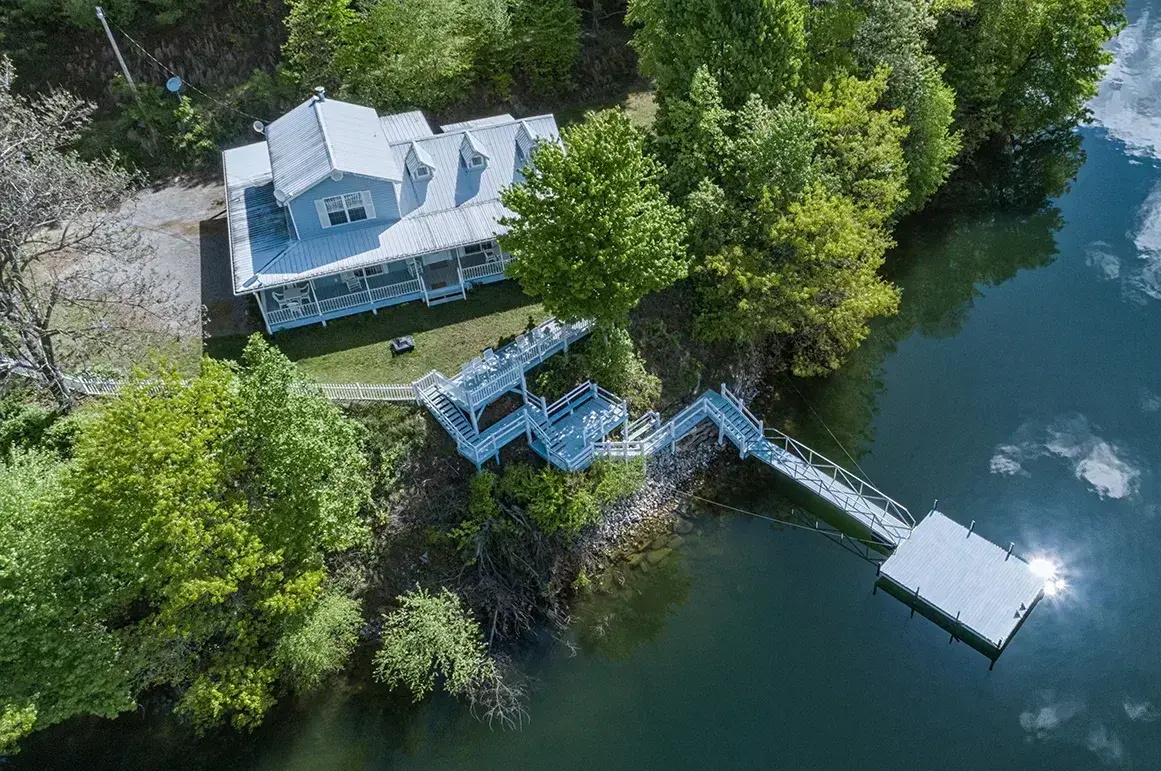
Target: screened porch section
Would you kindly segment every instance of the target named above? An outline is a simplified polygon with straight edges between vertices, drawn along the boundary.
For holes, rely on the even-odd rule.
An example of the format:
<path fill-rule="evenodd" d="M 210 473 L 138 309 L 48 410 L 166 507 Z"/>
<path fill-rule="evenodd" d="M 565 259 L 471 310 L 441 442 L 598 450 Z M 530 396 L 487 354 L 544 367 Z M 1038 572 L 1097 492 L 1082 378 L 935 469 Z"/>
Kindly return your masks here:
<path fill-rule="evenodd" d="M 374 312 L 379 308 L 420 299 L 429 305 L 463 299 L 471 286 L 503 279 L 510 259 L 494 242 L 485 242 L 340 273 L 262 290 L 256 296 L 269 332 L 316 323 L 326 324 L 327 320 L 363 312 Z"/>

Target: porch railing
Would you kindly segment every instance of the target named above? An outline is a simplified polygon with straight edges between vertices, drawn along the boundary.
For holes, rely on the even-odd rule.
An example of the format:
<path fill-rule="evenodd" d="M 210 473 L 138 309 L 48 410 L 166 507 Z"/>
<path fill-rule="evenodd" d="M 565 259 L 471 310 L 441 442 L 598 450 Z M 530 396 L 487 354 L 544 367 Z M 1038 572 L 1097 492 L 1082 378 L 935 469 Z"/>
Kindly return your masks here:
<path fill-rule="evenodd" d="M 412 280 L 370 289 L 372 300 L 376 302 L 395 298 L 406 294 L 417 293 L 421 291 L 420 282 L 416 279 Z"/>
<path fill-rule="evenodd" d="M 408 294 L 421 292 L 421 286 L 419 280 L 412 280 L 320 300 L 303 303 L 297 306 L 274 309 L 266 313 L 270 324 L 280 324 L 302 319 L 319 317 L 323 315 L 361 306 L 368 306 Z"/>
<path fill-rule="evenodd" d="M 462 281 L 471 281 L 486 277 L 505 273 L 508 265 L 512 260 L 509 258 L 502 258 L 492 262 L 487 262 L 479 265 L 462 268 Z"/>

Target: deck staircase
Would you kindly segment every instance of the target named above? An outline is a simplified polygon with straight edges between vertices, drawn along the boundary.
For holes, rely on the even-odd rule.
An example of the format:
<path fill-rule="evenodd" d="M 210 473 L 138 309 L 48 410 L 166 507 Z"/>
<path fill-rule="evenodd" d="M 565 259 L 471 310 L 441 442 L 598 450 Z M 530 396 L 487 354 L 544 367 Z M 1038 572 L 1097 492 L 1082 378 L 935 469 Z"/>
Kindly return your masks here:
<path fill-rule="evenodd" d="M 439 383 L 430 386 L 420 392 L 422 403 L 451 436 L 459 442 L 470 442 L 479 434 L 473 427 L 468 417 L 464 412 L 443 389 Z"/>

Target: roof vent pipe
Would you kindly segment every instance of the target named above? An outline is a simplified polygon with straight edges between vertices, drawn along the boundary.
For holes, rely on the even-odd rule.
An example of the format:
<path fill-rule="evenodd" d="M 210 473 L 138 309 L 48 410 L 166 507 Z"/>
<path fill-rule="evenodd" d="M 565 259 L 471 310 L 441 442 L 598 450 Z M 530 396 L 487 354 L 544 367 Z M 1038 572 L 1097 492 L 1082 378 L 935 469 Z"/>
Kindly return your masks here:
<path fill-rule="evenodd" d="M 320 101 L 325 101 L 325 87 L 319 86 L 314 88 L 314 92 L 317 100 Z"/>

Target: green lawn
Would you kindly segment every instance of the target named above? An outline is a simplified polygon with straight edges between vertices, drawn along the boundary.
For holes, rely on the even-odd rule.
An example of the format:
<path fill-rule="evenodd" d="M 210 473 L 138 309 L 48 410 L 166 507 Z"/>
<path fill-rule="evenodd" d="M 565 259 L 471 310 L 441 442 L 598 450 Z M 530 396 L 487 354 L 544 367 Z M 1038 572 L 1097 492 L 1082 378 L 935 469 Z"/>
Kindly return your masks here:
<path fill-rule="evenodd" d="M 315 325 L 275 333 L 271 341 L 317 382 L 340 383 L 409 383 L 434 368 L 453 376 L 461 365 L 489 347 L 497 348 L 527 329 L 530 316 L 537 323 L 549 317 L 538 302 L 524 294 L 515 281 L 503 281 L 470 290 L 468 299 L 431 307 L 415 302 L 380 310 L 377 316 L 369 312 L 330 321 L 326 327 Z M 207 340 L 207 354 L 219 358 L 237 358 L 246 340 L 242 336 Z M 409 334 L 415 339 L 415 351 L 393 358 L 390 339 Z"/>
<path fill-rule="evenodd" d="M 621 95 L 595 101 L 572 105 L 558 110 L 555 114 L 559 125 L 563 127 L 582 121 L 586 112 L 592 110 L 600 110 L 618 107 L 624 111 L 636 126 L 642 129 L 652 128 L 658 109 L 654 93 L 651 89 L 641 89 L 627 92 Z"/>

